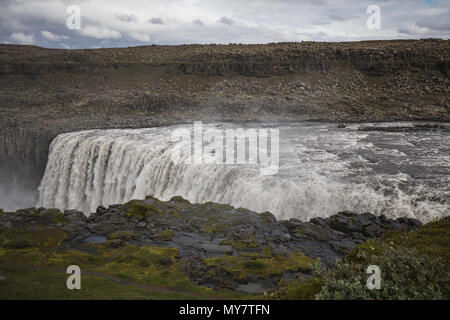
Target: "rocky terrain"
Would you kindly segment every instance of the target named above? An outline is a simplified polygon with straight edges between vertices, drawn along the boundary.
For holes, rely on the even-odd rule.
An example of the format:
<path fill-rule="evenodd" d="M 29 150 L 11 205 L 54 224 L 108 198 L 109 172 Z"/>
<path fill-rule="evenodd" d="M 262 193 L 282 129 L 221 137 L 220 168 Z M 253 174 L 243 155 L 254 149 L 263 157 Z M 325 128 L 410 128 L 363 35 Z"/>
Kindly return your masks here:
<path fill-rule="evenodd" d="M 52 265 L 53 256 L 30 259 L 25 253 L 37 247 L 39 252 L 51 251 L 52 255 L 70 255 L 72 260 L 85 271 L 96 271 L 99 263 L 132 262 L 140 257 L 123 257 L 120 252 L 130 246 L 170 251 L 170 256 L 161 256 L 157 263 L 160 269 L 174 265 L 195 284 L 219 290 L 226 289 L 260 294 L 266 290 L 271 291 L 295 278 L 310 278 L 312 266 L 318 260 L 323 267 L 330 267 L 358 245 L 368 239 L 378 237 L 390 230 L 405 231 L 418 229 L 422 224 L 417 220 L 402 218 L 395 220 L 375 216 L 369 213 L 360 215 L 349 212 L 342 212 L 329 218 L 316 218 L 306 223 L 295 219 L 279 221 L 269 212 L 258 214 L 245 209 L 215 203 L 193 204 L 180 197 L 175 197 L 166 203 L 152 197 L 148 197 L 144 200 L 134 200 L 122 205 L 112 205 L 107 208 L 99 207 L 97 212 L 87 217 L 80 212 L 72 211 L 61 212 L 55 209 L 34 208 L 21 210 L 14 213 L 0 213 L 0 264 L 11 263 L 11 250 L 25 250 L 19 264 L 31 259 L 29 264 Z M 106 250 L 110 250 L 123 260 L 112 259 L 94 263 L 94 257 L 101 259 Z M 127 272 L 123 264 L 121 269 L 109 269 L 107 273 L 114 277 L 119 272 Z M 151 267 L 143 262 L 140 268 Z M 133 266 L 129 266 L 130 270 L 135 271 Z"/>

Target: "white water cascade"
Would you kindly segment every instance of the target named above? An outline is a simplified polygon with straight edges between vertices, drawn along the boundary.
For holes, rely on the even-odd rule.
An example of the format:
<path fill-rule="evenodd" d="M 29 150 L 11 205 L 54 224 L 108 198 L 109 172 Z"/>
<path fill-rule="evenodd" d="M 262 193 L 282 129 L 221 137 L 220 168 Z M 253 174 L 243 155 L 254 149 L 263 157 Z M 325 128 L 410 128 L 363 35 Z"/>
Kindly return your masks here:
<path fill-rule="evenodd" d="M 428 178 L 418 180 L 408 171 L 416 162 L 423 166 L 432 165 L 427 158 L 426 165 L 419 158 L 409 159 L 406 149 L 411 148 L 412 142 L 405 142 L 401 148 L 387 150 L 374 144 L 369 133 L 359 132 L 354 128 L 338 131 L 334 125 L 318 124 L 314 125 L 297 124 L 280 126 L 280 168 L 278 174 L 271 176 L 260 175 L 259 168 L 251 165 L 201 164 L 190 165 L 183 162 L 191 153 L 191 145 L 183 141 L 171 142 L 170 134 L 174 127 L 125 130 L 120 129 L 83 131 L 59 135 L 51 144 L 46 170 L 39 189 L 39 206 L 63 209 L 76 209 L 88 214 L 95 211 L 99 205 L 106 206 L 152 195 L 162 200 L 168 200 L 173 196 L 180 195 L 192 202 L 214 201 L 261 212 L 270 211 L 280 218 L 295 217 L 304 220 L 318 216 L 329 216 L 343 210 L 384 214 L 391 217 L 408 216 L 426 221 L 448 214 L 448 175 L 441 175 L 450 168 L 443 158 L 436 156 L 434 165 L 442 170 L 430 172 L 434 185 L 427 184 Z M 400 160 L 409 165 L 397 168 Z M 235 125 L 208 125 L 215 128 Z M 398 140 L 390 144 L 398 146 Z"/>

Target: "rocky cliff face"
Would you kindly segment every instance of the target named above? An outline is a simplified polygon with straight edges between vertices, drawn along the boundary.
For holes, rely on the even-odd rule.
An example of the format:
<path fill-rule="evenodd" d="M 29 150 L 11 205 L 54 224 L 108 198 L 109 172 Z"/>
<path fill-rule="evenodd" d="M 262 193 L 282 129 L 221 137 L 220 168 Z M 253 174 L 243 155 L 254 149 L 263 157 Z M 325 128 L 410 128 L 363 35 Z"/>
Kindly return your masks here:
<path fill-rule="evenodd" d="M 448 74 L 450 41 L 428 39 L 416 41 L 374 41 L 343 43 L 284 43 L 260 45 L 210 45 L 154 46 L 127 48 L 87 50 L 51 50 L 37 47 L 0 45 L 0 109 L 3 127 L 15 126 L 60 131 L 102 127 L 147 126 L 151 124 L 171 123 L 195 120 L 253 120 L 257 119 L 355 121 L 428 120 L 450 120 L 448 93 L 449 83 Z"/>
<path fill-rule="evenodd" d="M 171 72 L 179 70 L 186 74 L 214 76 L 238 75 L 252 77 L 267 77 L 298 73 L 327 72 L 342 68 L 348 68 L 376 76 L 388 75 L 399 70 L 436 71 L 447 74 L 449 65 L 448 54 L 448 41 L 430 39 L 418 41 L 373 41 L 342 43 L 317 43 L 313 42 L 291 43 L 275 43 L 263 45 L 193 45 L 171 46 L 147 46 L 143 47 L 87 50 L 51 50 L 35 47 L 13 46 L 2 46 L 3 57 L 0 61 L 0 75 L 36 75 L 55 72 L 82 73 L 93 71 L 105 71 L 109 69 L 128 69 L 133 66 L 149 66 Z"/>
<path fill-rule="evenodd" d="M 0 131 L 0 199 L 1 205 L 4 209 L 8 209 L 21 207 L 22 208 L 34 206 L 37 200 L 37 190 L 42 176 L 44 172 L 47 159 L 48 147 L 51 141 L 51 136 L 44 134 L 46 133 L 29 131 L 21 128 L 15 129 L 4 129 Z"/>

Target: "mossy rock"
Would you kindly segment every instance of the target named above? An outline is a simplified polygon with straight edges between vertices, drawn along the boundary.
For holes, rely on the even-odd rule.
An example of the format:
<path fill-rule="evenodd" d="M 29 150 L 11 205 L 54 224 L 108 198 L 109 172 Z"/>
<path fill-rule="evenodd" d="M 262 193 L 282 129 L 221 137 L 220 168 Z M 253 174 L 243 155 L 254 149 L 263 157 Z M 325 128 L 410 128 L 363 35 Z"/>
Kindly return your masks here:
<path fill-rule="evenodd" d="M 257 254 L 244 254 L 237 256 L 225 256 L 205 259 L 203 263 L 210 268 L 214 268 L 219 272 L 223 274 L 230 274 L 236 280 L 248 279 L 250 275 L 265 279 L 275 276 L 282 277 L 284 272 L 298 272 L 309 273 L 316 260 L 309 257 L 300 252 L 293 252 L 288 255 L 283 255 L 279 254 L 268 257 Z"/>
<path fill-rule="evenodd" d="M 162 231 L 157 234 L 157 238 L 161 240 L 168 241 L 172 240 L 173 236 L 174 238 L 174 234 L 175 234 L 173 230 L 167 229 Z"/>
<path fill-rule="evenodd" d="M 182 198 L 184 197 L 179 196 L 175 196 L 170 199 L 170 202 L 174 202 L 183 203 L 188 205 L 190 204 L 189 200 Z"/>
<path fill-rule="evenodd" d="M 260 213 L 261 218 L 263 218 L 263 221 L 266 223 L 271 223 L 276 222 L 276 217 L 270 212 L 267 211 Z"/>
<path fill-rule="evenodd" d="M 20 249 L 31 248 L 33 247 L 33 243 L 28 239 L 7 239 L 1 243 L 1 246 L 6 249 Z"/>
<path fill-rule="evenodd" d="M 126 216 L 131 218 L 135 218 L 141 221 L 148 217 L 151 213 L 151 209 L 146 205 L 140 202 L 134 202 L 136 203 L 129 204 L 127 207 L 127 211 L 125 212 Z"/>
<path fill-rule="evenodd" d="M 136 238 L 136 236 L 133 232 L 126 230 L 122 231 L 118 231 L 110 234 L 106 237 L 110 240 L 118 239 L 127 241 Z"/>
<path fill-rule="evenodd" d="M 201 226 L 201 231 L 205 233 L 228 233 L 234 225 L 234 224 L 238 222 L 222 221 L 217 222 L 216 219 L 212 218 L 209 220 L 211 220 Z"/>
<path fill-rule="evenodd" d="M 47 254 L 60 247 L 61 243 L 67 238 L 67 234 L 62 230 L 58 228 L 40 226 L 38 229 L 23 228 L 21 229 L 14 229 L 1 234 L 0 240 L 2 240 L 1 247 L 10 250 L 17 250 L 34 248 L 42 254 Z"/>
<path fill-rule="evenodd" d="M 220 242 L 221 245 L 230 245 L 235 249 L 237 250 L 254 249 L 259 247 L 254 238 L 255 237 L 250 237 L 249 239 L 241 240 L 236 240 L 226 239 Z"/>

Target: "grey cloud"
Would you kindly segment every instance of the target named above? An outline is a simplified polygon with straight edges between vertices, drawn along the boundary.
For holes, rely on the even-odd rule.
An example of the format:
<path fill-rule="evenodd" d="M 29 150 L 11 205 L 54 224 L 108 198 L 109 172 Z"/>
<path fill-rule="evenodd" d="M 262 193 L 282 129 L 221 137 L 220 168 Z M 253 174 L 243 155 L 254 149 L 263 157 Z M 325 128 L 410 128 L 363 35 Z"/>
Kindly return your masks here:
<path fill-rule="evenodd" d="M 135 15 L 131 14 L 116 14 L 117 18 L 122 21 L 129 22 L 138 22 L 138 19 Z"/>
<path fill-rule="evenodd" d="M 425 27 L 432 30 L 450 32 L 450 19 L 447 17 L 441 17 L 439 18 L 430 18 L 422 19 L 417 22 L 418 27 Z"/>
<path fill-rule="evenodd" d="M 155 17 L 157 18 L 153 18 L 149 20 L 150 23 L 159 25 L 163 25 L 164 23 L 163 19 L 159 17 Z"/>
<path fill-rule="evenodd" d="M 230 18 L 226 16 L 222 16 L 219 20 L 219 22 L 224 24 L 231 25 L 234 23 L 234 22 L 235 21 Z"/>
<path fill-rule="evenodd" d="M 334 14 L 331 14 L 327 17 L 331 20 L 338 21 L 344 21 L 348 19 L 336 13 L 332 13 Z"/>
<path fill-rule="evenodd" d="M 262 43 L 284 41 L 316 40 L 323 41 L 341 41 L 404 38 L 419 38 L 436 37 L 449 39 L 450 34 L 450 20 L 448 16 L 450 5 L 450 0 L 435 0 L 432 6 L 425 5 L 426 0 L 352 0 L 344 1 L 324 0 L 307 2 L 298 0 L 198 0 L 194 1 L 136 0 L 119 1 L 103 0 L 90 1 L 86 0 L 29 0 L 25 1 L 3 0 L 0 12 L 0 42 L 32 42 L 36 45 L 55 48 L 69 46 L 73 48 L 112 47 L 140 45 L 149 43 L 168 44 L 197 43 Z M 380 5 L 382 12 L 382 30 L 376 31 L 366 29 L 366 7 L 372 4 Z M 82 14 L 82 30 L 69 30 L 66 26 L 67 13 L 66 9 L 69 4 L 80 5 Z"/>
<path fill-rule="evenodd" d="M 197 19 L 196 18 L 193 22 L 194 25 L 202 26 L 205 24 L 201 21 L 203 20 Z"/>

